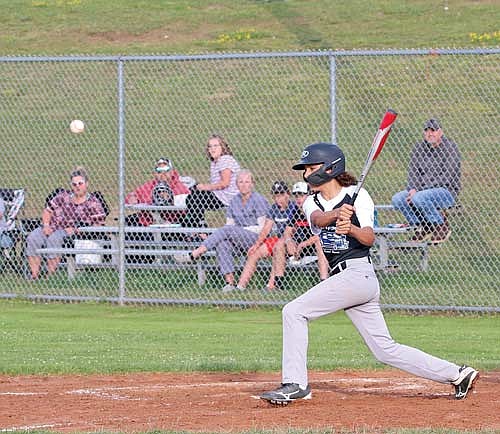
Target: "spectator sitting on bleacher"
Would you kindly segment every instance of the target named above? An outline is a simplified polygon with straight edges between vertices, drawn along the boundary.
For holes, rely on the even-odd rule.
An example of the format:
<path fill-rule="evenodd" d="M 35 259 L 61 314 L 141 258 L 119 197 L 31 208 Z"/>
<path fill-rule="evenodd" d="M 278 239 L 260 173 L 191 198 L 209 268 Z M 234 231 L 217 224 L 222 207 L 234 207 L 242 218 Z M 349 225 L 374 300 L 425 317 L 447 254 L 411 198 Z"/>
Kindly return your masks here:
<path fill-rule="evenodd" d="M 153 179 L 138 187 L 126 196 L 125 201 L 126 204 L 168 205 L 173 205 L 177 202 L 185 201 L 185 199 L 190 192 L 187 186 L 183 184 L 180 179 L 178 171 L 174 169 L 172 162 L 166 158 L 160 158 L 155 165 Z M 138 213 L 129 215 L 126 219 L 126 225 L 133 226 L 148 226 L 153 223 L 153 218 L 150 212 L 146 211 L 141 211 Z M 177 212 L 162 212 L 161 217 L 163 221 L 171 223 L 176 223 L 179 219 L 181 215 Z"/>
<path fill-rule="evenodd" d="M 5 216 L 5 203 L 2 197 L 0 195 L 0 248 L 5 249 L 11 248 L 14 243 L 13 239 L 9 236 L 6 230 L 7 228 L 7 222 Z"/>
<path fill-rule="evenodd" d="M 415 144 L 411 156 L 408 173 L 407 189 L 395 194 L 392 199 L 393 206 L 403 214 L 411 226 L 416 226 L 416 230 L 412 240 L 417 241 L 425 241 L 429 239 L 433 243 L 443 242 L 449 238 L 451 231 L 445 216 L 440 210 L 446 209 L 454 206 L 461 187 L 461 157 L 457 145 L 450 139 L 444 135 L 440 123 L 435 119 L 428 119 L 424 125 L 424 140 Z"/>
<path fill-rule="evenodd" d="M 32 281 L 38 279 L 41 265 L 41 257 L 35 250 L 46 247 L 51 248 L 61 248 L 65 238 L 78 232 L 78 227 L 89 225 L 103 225 L 106 217 L 106 213 L 100 200 L 93 194 L 88 194 L 88 176 L 84 168 L 78 167 L 71 172 L 70 176 L 72 191 L 62 190 L 49 200 L 42 214 L 42 227 L 38 227 L 28 235 L 26 245 L 26 254 L 30 268 Z M 60 261 L 60 255 L 48 255 L 47 265 L 48 275 L 52 274 L 56 271 Z"/>
<path fill-rule="evenodd" d="M 297 209 L 285 229 L 283 235 L 273 248 L 272 268 L 268 284 L 263 291 L 271 291 L 275 289 L 283 289 L 283 284 L 287 255 L 290 255 L 296 262 L 301 263 L 301 258 L 306 259 L 305 255 L 316 256 L 321 280 L 327 279 L 329 275 L 329 269 L 328 262 L 323 252 L 320 240 L 318 236 L 311 233 L 307 219 L 302 209 L 303 204 L 309 193 L 308 185 L 304 182 L 296 182 L 292 188 L 292 195 L 294 196 Z"/>
<path fill-rule="evenodd" d="M 233 254 L 244 254 L 255 242 L 265 222 L 269 204 L 265 197 L 254 191 L 254 179 L 250 171 L 242 170 L 238 173 L 236 182 L 239 192 L 231 201 L 227 210 L 226 224 L 213 233 L 197 248 L 188 254 L 175 257 L 176 261 L 182 263 L 193 262 L 210 250 L 216 249 L 219 268 L 226 282 L 223 292 L 229 292 L 235 289 L 235 281 L 234 272 L 235 268 Z"/>
<path fill-rule="evenodd" d="M 286 227 L 291 223 L 293 217 L 297 212 L 297 203 L 290 201 L 290 192 L 287 184 L 283 181 L 277 181 L 272 184 L 271 193 L 274 198 L 274 202 L 267 213 L 265 223 L 256 241 L 248 250 L 248 256 L 243 270 L 238 283 L 238 288 L 245 289 L 256 269 L 259 260 L 273 255 L 273 249 L 279 241 L 284 232 Z"/>
<path fill-rule="evenodd" d="M 240 167 L 233 155 L 229 145 L 220 135 L 212 135 L 207 142 L 205 153 L 210 162 L 210 178 L 209 183 L 201 183 L 197 184 L 191 188 L 191 193 L 186 200 L 187 212 L 182 224 L 186 227 L 203 227 L 207 226 L 205 219 L 205 211 L 221 209 L 229 205 L 232 199 L 237 195 L 238 191 L 236 180 Z"/>
<path fill-rule="evenodd" d="M 14 241 L 8 234 L 6 230 L 7 224 L 7 220 L 5 217 L 5 203 L 2 197 L 0 195 L 0 249 L 10 249 L 14 245 Z"/>

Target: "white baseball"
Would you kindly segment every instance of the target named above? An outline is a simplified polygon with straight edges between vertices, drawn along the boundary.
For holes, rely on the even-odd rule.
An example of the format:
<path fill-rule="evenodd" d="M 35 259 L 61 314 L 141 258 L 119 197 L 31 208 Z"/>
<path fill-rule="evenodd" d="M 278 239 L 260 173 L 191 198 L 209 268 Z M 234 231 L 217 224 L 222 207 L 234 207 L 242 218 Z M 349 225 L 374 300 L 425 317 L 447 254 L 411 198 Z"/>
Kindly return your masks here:
<path fill-rule="evenodd" d="M 76 119 L 78 120 L 73 120 L 70 124 L 70 131 L 76 134 L 81 133 L 84 131 L 85 127 L 85 125 L 83 121 Z"/>

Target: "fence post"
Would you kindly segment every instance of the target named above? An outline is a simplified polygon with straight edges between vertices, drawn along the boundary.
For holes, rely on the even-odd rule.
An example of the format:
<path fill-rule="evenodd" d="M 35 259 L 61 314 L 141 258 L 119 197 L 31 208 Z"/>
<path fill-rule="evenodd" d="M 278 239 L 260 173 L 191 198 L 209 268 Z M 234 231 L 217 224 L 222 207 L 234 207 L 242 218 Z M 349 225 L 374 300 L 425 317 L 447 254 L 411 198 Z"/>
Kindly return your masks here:
<path fill-rule="evenodd" d="M 337 145 L 337 132 L 336 99 L 336 58 L 333 54 L 329 56 L 330 60 L 330 111 L 331 133 L 331 142 Z"/>
<path fill-rule="evenodd" d="M 119 295 L 119 304 L 122 306 L 125 294 L 125 256 L 124 252 L 125 240 L 125 217 L 124 213 L 125 191 L 125 115 L 125 101 L 124 78 L 123 72 L 124 64 L 122 58 L 118 58 L 118 114 L 118 167 L 119 189 L 119 240 L 118 244 L 119 250 L 118 256 L 119 260 Z"/>

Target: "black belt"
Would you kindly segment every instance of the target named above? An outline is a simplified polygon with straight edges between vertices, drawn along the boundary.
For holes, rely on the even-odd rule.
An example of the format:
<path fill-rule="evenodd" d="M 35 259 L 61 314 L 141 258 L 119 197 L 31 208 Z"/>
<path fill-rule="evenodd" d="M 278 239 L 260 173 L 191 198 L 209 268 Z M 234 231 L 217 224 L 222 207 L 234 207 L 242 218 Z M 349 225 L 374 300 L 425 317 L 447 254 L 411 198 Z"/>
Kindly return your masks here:
<path fill-rule="evenodd" d="M 336 275 L 337 274 L 343 271 L 347 268 L 347 262 L 345 261 L 341 261 L 329 272 L 330 276 Z M 371 263 L 371 259 L 370 256 L 368 256 L 366 257 L 369 263 Z M 359 259 L 357 258 L 351 258 L 354 259 Z"/>
<path fill-rule="evenodd" d="M 343 271 L 347 268 L 347 264 L 346 261 L 341 261 L 343 262 L 339 262 L 330 272 L 330 276 L 336 275 L 337 274 Z"/>

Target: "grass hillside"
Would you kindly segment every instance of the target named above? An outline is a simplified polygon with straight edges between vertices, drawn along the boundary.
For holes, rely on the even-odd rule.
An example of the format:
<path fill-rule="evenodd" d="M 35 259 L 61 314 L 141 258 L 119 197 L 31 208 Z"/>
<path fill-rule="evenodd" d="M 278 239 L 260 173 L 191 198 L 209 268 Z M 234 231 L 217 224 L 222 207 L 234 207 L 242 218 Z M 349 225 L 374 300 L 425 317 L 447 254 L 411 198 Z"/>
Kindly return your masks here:
<path fill-rule="evenodd" d="M 0 42 L 0 55 L 41 54 L 134 54 L 236 51 L 333 49 L 463 47 L 496 46 L 500 45 L 500 8 L 497 0 L 415 0 L 411 1 L 389 0 L 379 1 L 355 0 L 256 0 L 234 1 L 157 0 L 153 2 L 144 0 L 13 0 L 2 3 Z"/>

